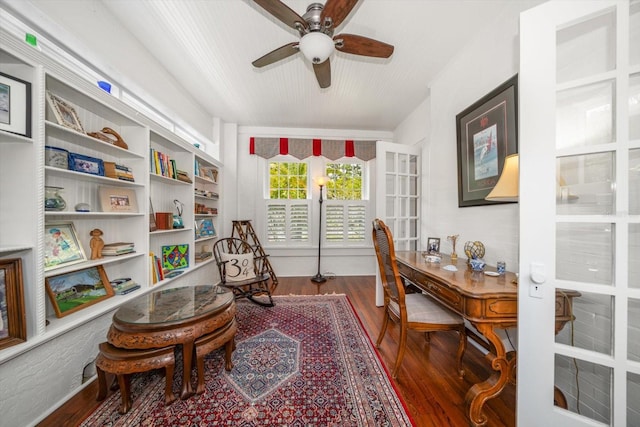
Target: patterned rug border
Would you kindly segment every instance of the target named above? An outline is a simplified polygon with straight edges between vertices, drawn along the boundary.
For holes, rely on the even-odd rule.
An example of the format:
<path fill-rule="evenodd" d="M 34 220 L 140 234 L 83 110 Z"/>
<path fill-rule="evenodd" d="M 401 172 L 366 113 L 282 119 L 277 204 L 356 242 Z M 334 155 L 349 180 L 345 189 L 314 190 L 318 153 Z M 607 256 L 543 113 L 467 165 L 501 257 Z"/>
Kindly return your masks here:
<path fill-rule="evenodd" d="M 352 334 L 350 340 L 355 339 L 360 345 L 363 352 L 358 351 L 353 355 L 361 355 L 354 359 L 350 359 L 352 353 L 349 351 L 338 353 L 344 355 L 352 361 L 347 363 L 351 363 L 364 355 L 368 349 L 369 354 L 366 358 L 371 367 L 370 374 L 365 377 L 353 376 L 347 373 L 343 378 L 347 381 L 356 381 L 356 384 L 362 384 L 363 387 L 369 387 L 373 384 L 379 384 L 374 388 L 380 390 L 382 396 L 387 396 L 385 401 L 390 403 L 394 402 L 390 408 L 391 413 L 395 412 L 397 418 L 392 417 L 382 424 L 378 424 L 384 419 L 379 419 L 373 424 L 370 423 L 374 420 L 369 417 L 374 413 L 379 413 L 375 406 L 367 408 L 369 406 L 358 407 L 366 411 L 360 412 L 360 416 L 356 418 L 352 418 L 348 421 L 344 419 L 350 425 L 382 425 L 387 426 L 406 425 L 415 426 L 415 423 L 408 409 L 407 405 L 391 377 L 390 372 L 385 365 L 380 354 L 353 304 L 347 294 L 334 292 L 330 294 L 302 295 L 297 294 L 273 296 L 276 307 L 280 304 L 284 305 L 288 304 L 292 307 L 296 307 L 298 303 L 311 304 L 316 303 L 330 303 L 330 311 L 343 314 L 335 320 L 341 319 L 345 326 L 350 322 L 350 326 L 346 329 Z M 119 404 L 120 398 L 120 394 L 116 392 L 108 397 L 106 401 L 99 403 L 89 416 L 83 421 L 82 426 L 92 426 L 97 425 L 88 420 L 96 421 L 101 420 L 100 425 L 107 426 L 153 426 L 176 425 L 175 423 L 165 424 L 159 419 L 152 418 L 138 418 L 142 415 L 137 415 L 133 416 L 133 412 L 141 412 L 147 417 L 154 411 L 153 400 L 137 399 L 134 394 L 134 406 L 130 414 L 126 416 L 118 416 L 116 409 Z M 141 387 L 146 388 L 151 387 L 156 395 L 161 396 L 164 382 L 158 373 L 154 373 L 155 377 L 148 375 L 132 379 L 132 388 L 136 381 L 136 387 Z M 179 405 L 189 407 L 197 406 L 199 404 L 197 399 L 192 398 L 185 401 L 179 401 L 170 406 L 173 421 L 177 421 L 175 411 Z M 270 310 L 270 308 L 259 307 L 244 300 L 237 301 L 239 307 L 246 306 L 249 311 L 244 315 L 248 315 L 253 312 L 257 316 L 259 310 Z M 258 414 L 252 403 L 242 415 L 248 423 L 245 425 L 254 425 L 253 422 Z M 218 422 L 202 424 L 195 422 L 192 426 L 217 425 L 230 425 L 228 424 L 218 424 Z M 213 389 L 219 392 L 225 392 L 225 387 L 221 388 L 207 389 L 209 394 Z M 303 425 L 305 426 L 322 425 L 308 422 Z M 245 337 L 239 337 L 241 342 L 245 339 L 249 338 L 254 335 L 249 335 Z M 107 403 L 111 410 L 105 409 L 102 405 Z M 300 420 L 295 419 L 294 425 L 299 425 Z M 340 328 L 340 323 L 336 323 L 334 327 Z M 361 422 L 352 423 L 360 417 Z M 371 379 L 360 383 L 365 378 Z M 347 346 L 342 349 L 355 348 Z M 212 418 L 208 418 L 210 422 L 214 420 Z M 221 385 L 216 383 L 215 388 Z M 374 408 L 374 412 L 368 412 Z M 103 414 L 97 414 L 98 410 Z M 288 308 L 284 307 L 285 313 Z M 219 420 L 223 422 L 224 417 Z M 297 310 L 302 310 L 299 306 Z M 217 360 L 218 364 L 222 360 Z M 136 392 L 140 394 L 140 389 Z M 132 418 L 127 416 L 132 414 Z M 260 423 L 256 425 L 266 425 Z M 290 425 L 286 423 L 280 425 Z M 375 419 L 379 418 L 376 414 Z M 355 345 L 354 341 L 351 345 Z M 364 424 L 360 423 L 364 420 Z"/>

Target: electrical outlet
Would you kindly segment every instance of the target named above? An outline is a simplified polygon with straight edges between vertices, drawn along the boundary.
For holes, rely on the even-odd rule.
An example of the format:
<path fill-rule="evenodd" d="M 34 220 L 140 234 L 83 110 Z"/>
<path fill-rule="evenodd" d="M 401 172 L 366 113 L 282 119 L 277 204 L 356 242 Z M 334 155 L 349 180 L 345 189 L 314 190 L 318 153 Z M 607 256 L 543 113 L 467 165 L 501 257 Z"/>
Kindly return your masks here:
<path fill-rule="evenodd" d="M 542 285 L 533 283 L 531 284 L 530 285 L 529 292 L 529 296 L 534 298 L 538 298 L 542 299 L 543 297 L 543 290 Z"/>

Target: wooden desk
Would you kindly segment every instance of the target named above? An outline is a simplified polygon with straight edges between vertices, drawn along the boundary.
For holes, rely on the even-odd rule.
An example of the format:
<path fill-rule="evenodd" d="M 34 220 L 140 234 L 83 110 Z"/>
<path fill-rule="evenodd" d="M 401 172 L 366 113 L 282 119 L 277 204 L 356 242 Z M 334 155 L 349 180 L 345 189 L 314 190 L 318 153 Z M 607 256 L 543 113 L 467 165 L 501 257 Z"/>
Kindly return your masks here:
<path fill-rule="evenodd" d="M 442 303 L 468 320 L 490 343 L 491 367 L 495 372 L 484 382 L 473 385 L 466 395 L 470 421 L 473 426 L 483 426 L 488 422 L 482 411 L 483 405 L 487 400 L 500 394 L 508 381 L 515 382 L 516 351 L 507 352 L 501 338 L 497 335 L 496 330 L 517 327 L 517 286 L 511 282 L 516 278 L 515 273 L 507 272 L 503 276 L 492 277 L 480 272 L 473 272 L 467 268 L 466 259 L 459 259 L 455 265 L 459 271 L 453 272 L 443 269 L 444 265 L 452 264 L 449 256 L 443 256 L 441 264 L 424 262 L 420 252 L 410 251 L 396 251 L 396 257 L 400 274 Z M 570 299 L 578 293 L 567 292 L 556 295 L 556 334 L 571 318 Z"/>
<path fill-rule="evenodd" d="M 191 378 L 191 371 L 194 347 L 194 342 L 200 337 L 216 331 L 223 331 L 234 322 L 236 311 L 235 299 L 232 292 L 224 287 L 205 285 L 203 286 L 189 286 L 160 290 L 136 298 L 120 307 L 113 316 L 113 322 L 108 332 L 108 341 L 114 346 L 127 349 L 145 349 L 181 345 L 183 350 L 183 378 L 180 398 L 185 399 L 194 394 Z M 225 345 L 229 347 L 233 347 L 233 335 Z"/>

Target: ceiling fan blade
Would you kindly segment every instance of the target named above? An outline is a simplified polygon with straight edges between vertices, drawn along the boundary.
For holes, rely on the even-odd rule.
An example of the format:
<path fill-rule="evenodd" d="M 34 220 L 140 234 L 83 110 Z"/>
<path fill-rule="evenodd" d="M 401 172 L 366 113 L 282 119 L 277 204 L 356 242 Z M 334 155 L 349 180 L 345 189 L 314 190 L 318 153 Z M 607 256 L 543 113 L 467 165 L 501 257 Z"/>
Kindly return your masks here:
<path fill-rule="evenodd" d="M 269 13 L 281 21 L 288 26 L 296 30 L 300 31 L 301 28 L 307 29 L 309 24 L 299 15 L 279 0 L 253 0 L 255 2 Z"/>
<path fill-rule="evenodd" d="M 256 60 L 252 62 L 253 66 L 259 68 L 273 63 L 286 58 L 294 54 L 299 52 L 298 46 L 298 42 L 293 42 L 286 45 L 280 47 L 268 53 Z"/>
<path fill-rule="evenodd" d="M 328 88 L 331 84 L 331 73 L 330 60 L 328 59 L 322 63 L 318 64 L 313 64 L 314 71 L 318 82 L 321 88 Z"/>
<path fill-rule="evenodd" d="M 374 57 L 386 58 L 390 57 L 394 50 L 394 46 L 372 39 L 362 36 L 350 34 L 339 34 L 333 38 L 336 43 L 336 49 L 342 52 L 358 55 Z"/>
<path fill-rule="evenodd" d="M 331 17 L 333 24 L 333 28 L 335 28 L 341 24 L 358 2 L 360 0 L 327 0 L 325 5 L 321 14 L 321 23 L 324 23 L 326 17 Z"/>

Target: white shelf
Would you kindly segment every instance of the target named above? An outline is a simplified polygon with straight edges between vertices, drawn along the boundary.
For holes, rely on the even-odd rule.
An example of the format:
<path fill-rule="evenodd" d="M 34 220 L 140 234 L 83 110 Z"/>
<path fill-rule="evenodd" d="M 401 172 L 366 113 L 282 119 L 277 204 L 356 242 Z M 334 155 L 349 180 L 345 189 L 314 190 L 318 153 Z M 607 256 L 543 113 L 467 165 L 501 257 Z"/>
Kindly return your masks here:
<path fill-rule="evenodd" d="M 81 133 L 69 128 L 57 124 L 50 121 L 45 121 L 47 136 L 54 138 L 63 140 L 75 144 L 113 156 L 123 158 L 134 158 L 143 159 L 144 156 L 128 149 L 124 149 L 119 147 Z"/>
<path fill-rule="evenodd" d="M 59 177 L 69 179 L 81 180 L 87 182 L 93 182 L 106 185 L 129 187 L 139 187 L 143 188 L 145 187 L 144 183 L 138 182 L 134 182 L 110 178 L 108 177 L 95 175 L 49 166 L 45 166 L 45 169 L 47 176 L 54 177 Z"/>
<path fill-rule="evenodd" d="M 99 265 L 106 265 L 114 263 L 123 262 L 137 257 L 146 256 L 146 253 L 140 252 L 135 252 L 117 256 L 106 256 L 100 259 L 85 261 L 86 262 L 72 264 L 68 266 L 63 266 L 51 269 L 45 271 L 45 277 L 50 277 L 58 275 Z"/>
<path fill-rule="evenodd" d="M 47 219 L 51 218 L 57 220 L 80 219 L 103 219 L 110 218 L 114 219 L 121 218 L 127 218 L 141 216 L 145 216 L 145 213 L 135 212 L 86 212 L 64 211 L 45 211 L 45 218 Z"/>

